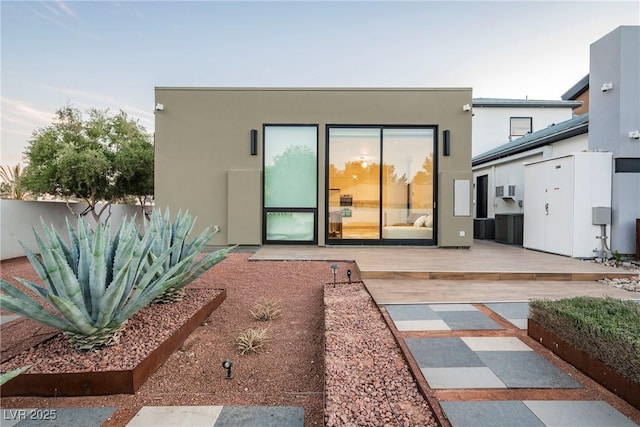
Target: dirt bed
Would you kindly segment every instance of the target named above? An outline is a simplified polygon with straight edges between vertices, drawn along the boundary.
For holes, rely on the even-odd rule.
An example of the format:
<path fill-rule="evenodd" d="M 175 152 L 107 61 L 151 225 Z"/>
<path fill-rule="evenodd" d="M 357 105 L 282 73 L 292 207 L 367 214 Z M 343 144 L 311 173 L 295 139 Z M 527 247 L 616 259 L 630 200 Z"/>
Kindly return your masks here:
<path fill-rule="evenodd" d="M 336 308 L 329 310 L 332 325 L 339 325 L 338 330 L 354 332 L 352 340 L 362 342 L 365 335 L 375 344 L 363 354 L 365 348 L 355 347 L 329 332 L 327 342 L 339 341 L 338 345 L 327 345 L 328 357 L 332 362 L 328 378 L 334 378 L 325 385 L 325 364 L 323 284 L 334 279 L 328 262 L 248 262 L 249 254 L 233 254 L 205 274 L 195 283 L 195 287 L 227 288 L 227 299 L 148 380 L 135 395 L 43 398 L 33 397 L 2 398 L 2 408 L 113 407 L 118 409 L 104 426 L 124 426 L 142 406 L 165 405 L 263 405 L 302 406 L 305 411 L 305 426 L 325 425 L 324 396 L 328 395 L 327 418 L 335 425 L 354 424 L 365 425 L 382 425 L 386 419 L 389 425 L 428 425 L 431 419 L 426 404 L 417 393 L 405 364 L 376 307 L 360 285 L 343 286 L 326 301 Z M 267 327 L 270 340 L 262 353 L 240 356 L 235 347 L 235 338 L 244 330 L 251 327 Z M 282 317 L 267 323 L 256 321 L 250 313 L 255 305 L 269 299 L 281 301 Z M 2 277 L 9 280 L 13 276 L 37 279 L 25 258 L 2 262 Z M 20 320 L 3 327 L 2 344 L 16 337 L 31 337 L 36 331 L 30 321 Z M 354 271 L 353 279 L 358 280 L 356 266 L 348 263 L 339 263 L 338 280 L 347 281 L 346 269 Z M 233 380 L 226 380 L 221 363 L 228 358 L 233 360 Z M 124 346 L 122 356 L 124 360 L 137 351 Z M 358 364 L 367 368 L 352 369 L 350 375 L 342 374 Z M 359 298 L 350 301 L 346 296 L 353 295 L 356 288 Z M 332 375 L 333 371 L 344 377 L 337 382 Z M 46 329 L 37 331 L 44 337 L 52 332 Z M 358 372 L 365 376 L 364 380 L 353 375 Z M 3 359 L 7 356 L 3 345 Z"/>

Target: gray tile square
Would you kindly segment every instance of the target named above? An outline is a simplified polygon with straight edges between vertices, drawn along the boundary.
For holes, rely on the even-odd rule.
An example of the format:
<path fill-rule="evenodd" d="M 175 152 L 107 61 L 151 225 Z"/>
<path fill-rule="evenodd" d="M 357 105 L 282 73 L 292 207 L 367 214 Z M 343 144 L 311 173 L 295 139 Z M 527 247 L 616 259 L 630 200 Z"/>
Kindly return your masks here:
<path fill-rule="evenodd" d="M 528 318 L 529 306 L 528 302 L 511 302 L 507 303 L 493 303 L 485 304 L 485 306 L 489 308 L 496 313 L 502 317 L 506 319 L 524 319 Z"/>
<path fill-rule="evenodd" d="M 538 354 L 532 351 L 491 351 L 487 352 L 481 351 L 475 352 L 481 360 L 510 388 L 581 388 L 580 384 Z"/>
<path fill-rule="evenodd" d="M 505 384 L 487 367 L 456 367 L 454 368 L 422 368 L 421 370 L 431 389 L 459 389 L 482 388 L 507 388 Z"/>
<path fill-rule="evenodd" d="M 472 304 L 464 303 L 452 303 L 450 304 L 444 303 L 440 304 L 432 304 L 428 306 L 435 312 L 448 311 L 478 311 Z"/>
<path fill-rule="evenodd" d="M 386 310 L 394 321 L 423 320 L 440 320 L 440 317 L 426 304 L 396 304 L 392 305 L 385 305 Z"/>
<path fill-rule="evenodd" d="M 304 409 L 300 407 L 289 407 L 247 406 L 243 407 L 237 406 L 224 406 L 220 415 L 214 425 L 216 427 L 304 427 Z"/>
<path fill-rule="evenodd" d="M 480 359 L 460 338 L 455 337 L 453 338 L 406 338 L 405 341 L 418 365 L 422 368 L 466 367 L 484 367 L 485 365 Z"/>
<path fill-rule="evenodd" d="M 517 303 L 496 303 L 486 304 L 484 305 L 520 329 L 527 329 L 527 322 L 529 307 L 527 302 L 521 302 Z"/>
<path fill-rule="evenodd" d="M 443 312 L 438 312 L 439 316 L 443 319 L 452 330 L 500 330 L 504 328 L 495 322 L 483 313 L 479 311 L 454 311 L 450 312 L 442 311 Z"/>
<path fill-rule="evenodd" d="M 26 409 L 27 420 L 19 421 L 15 426 L 18 427 L 66 427 L 70 426 L 87 427 L 100 427 L 107 419 L 115 411 L 116 407 L 107 407 L 103 408 L 52 408 Z M 50 416 L 55 414 L 55 420 L 51 420 L 43 419 L 48 415 Z M 9 409 L 3 408 L 3 417 L 5 411 Z M 5 426 L 4 419 L 1 424 Z"/>
<path fill-rule="evenodd" d="M 440 404 L 445 414 L 453 427 L 544 427 L 544 424 L 520 401 L 441 401 Z"/>
<path fill-rule="evenodd" d="M 573 426 L 590 427 L 603 427 L 607 426 L 612 427 L 633 427 L 637 425 L 621 413 L 604 401 L 524 401 L 523 403 L 540 419 L 549 427 Z"/>

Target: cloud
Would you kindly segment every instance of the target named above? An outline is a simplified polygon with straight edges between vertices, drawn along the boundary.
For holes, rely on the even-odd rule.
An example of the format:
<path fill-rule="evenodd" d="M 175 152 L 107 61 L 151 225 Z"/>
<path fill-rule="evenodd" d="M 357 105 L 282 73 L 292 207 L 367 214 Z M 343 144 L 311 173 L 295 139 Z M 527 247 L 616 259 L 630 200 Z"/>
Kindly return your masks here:
<path fill-rule="evenodd" d="M 63 1 L 59 0 L 56 0 L 56 5 L 67 15 L 79 21 L 83 20 L 75 13 L 73 11 L 67 3 Z"/>
<path fill-rule="evenodd" d="M 28 125 L 34 127 L 50 122 L 53 116 L 52 112 L 41 110 L 27 103 L 27 102 L 12 98 L 4 97 L 1 98 L 2 110 L 2 121 L 4 122 L 23 125 Z"/>
<path fill-rule="evenodd" d="M 53 17 L 44 14 L 32 8 L 31 7 L 32 12 L 37 16 L 43 19 L 53 23 L 73 33 L 77 33 L 74 29 L 58 20 Z"/>

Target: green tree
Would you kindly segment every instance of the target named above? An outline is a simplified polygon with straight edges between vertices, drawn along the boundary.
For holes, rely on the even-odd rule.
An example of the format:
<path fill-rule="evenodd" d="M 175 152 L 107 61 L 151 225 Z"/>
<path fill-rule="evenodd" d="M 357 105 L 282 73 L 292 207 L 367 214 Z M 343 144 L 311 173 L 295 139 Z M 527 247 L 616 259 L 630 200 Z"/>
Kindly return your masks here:
<path fill-rule="evenodd" d="M 154 150 L 150 136 L 139 122 L 121 111 L 117 114 L 111 114 L 108 110 L 90 109 L 85 120 L 79 110 L 68 105 L 56 111 L 52 125 L 35 130 L 24 155 L 28 162 L 22 182 L 25 188 L 35 193 L 46 193 L 63 198 L 67 201 L 71 198 L 84 200 L 89 205 L 88 209 L 97 221 L 111 203 L 126 196 L 136 196 L 142 198 L 153 193 Z M 98 211 L 97 204 L 100 200 L 107 203 Z"/>

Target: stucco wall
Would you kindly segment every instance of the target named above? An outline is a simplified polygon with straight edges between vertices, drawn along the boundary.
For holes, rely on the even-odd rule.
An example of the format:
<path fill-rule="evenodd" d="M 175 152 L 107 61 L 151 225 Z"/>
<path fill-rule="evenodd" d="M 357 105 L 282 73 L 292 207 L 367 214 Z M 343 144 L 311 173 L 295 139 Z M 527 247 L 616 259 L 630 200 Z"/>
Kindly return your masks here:
<path fill-rule="evenodd" d="M 589 148 L 595 151 L 609 151 L 613 153 L 614 163 L 616 158 L 640 158 L 640 140 L 628 138 L 629 131 L 640 130 L 640 42 L 640 26 L 624 26 L 616 29 L 591 45 L 590 52 L 590 103 Z M 635 254 L 635 220 L 640 217 L 640 173 L 616 173 L 614 168 L 612 180 L 612 219 L 611 250 L 626 254 Z M 612 83 L 613 89 L 602 93 L 601 88 L 604 83 Z"/>
<path fill-rule="evenodd" d="M 164 110 L 156 113 L 155 201 L 158 206 L 170 206 L 172 210 L 189 208 L 199 219 L 198 229 L 208 224 L 221 226 L 222 230 L 210 243 L 216 245 L 235 243 L 229 239 L 228 229 L 237 230 L 239 218 L 228 209 L 230 199 L 227 174 L 229 170 L 262 171 L 262 124 L 317 124 L 319 129 L 318 166 L 318 238 L 320 246 L 324 244 L 326 125 L 438 125 L 438 166 L 440 172 L 470 174 L 471 146 L 471 115 L 462 111 L 462 105 L 471 103 L 471 89 L 275 89 L 175 88 L 156 88 L 156 102 L 164 104 Z M 439 246 L 470 246 L 472 242 L 472 218 L 453 218 L 453 212 L 445 205 L 438 209 Z M 445 128 L 451 130 L 452 154 L 446 158 L 442 154 L 442 132 Z M 250 156 L 250 129 L 258 130 L 259 151 L 257 156 Z M 253 224 L 261 224 L 260 212 L 253 211 L 244 213 L 241 220 Z M 261 244 L 261 234 L 252 231 L 243 237 L 245 244 Z M 438 183 L 444 189 L 452 187 L 452 181 Z M 438 203 L 449 201 L 441 190 Z M 448 234 L 448 229 L 455 230 L 454 235 Z M 446 180 L 453 180 L 452 175 L 446 175 Z M 459 236 L 461 227 L 466 236 Z"/>
<path fill-rule="evenodd" d="M 64 237 L 68 238 L 65 218 L 69 217 L 71 223 L 75 225 L 76 220 L 67 207 L 64 202 L 52 201 L 27 201 L 7 200 L 1 199 L 0 204 L 0 235 L 2 236 L 0 250 L 0 258 L 4 260 L 24 256 L 24 252 L 18 241 L 22 241 L 26 246 L 35 252 L 39 253 L 34 236 L 33 229 L 40 233 L 42 232 L 40 219 L 42 218 L 46 224 L 53 225 Z M 110 221 L 113 232 L 125 216 L 131 217 L 135 214 L 139 227 L 142 227 L 142 212 L 140 206 L 126 205 L 112 205 Z M 75 213 L 80 213 L 87 207 L 87 203 L 73 203 L 71 206 Z M 91 215 L 84 216 L 93 227 L 95 223 Z M 107 218 L 105 213 L 103 218 Z"/>

